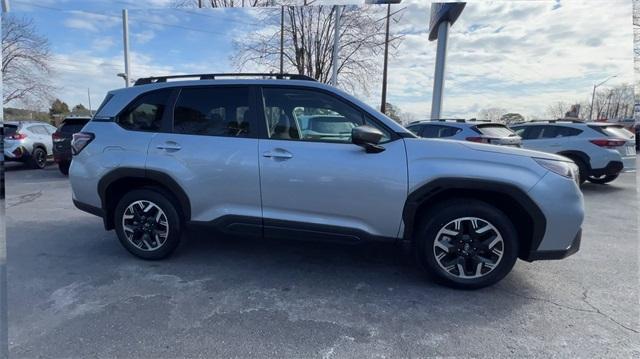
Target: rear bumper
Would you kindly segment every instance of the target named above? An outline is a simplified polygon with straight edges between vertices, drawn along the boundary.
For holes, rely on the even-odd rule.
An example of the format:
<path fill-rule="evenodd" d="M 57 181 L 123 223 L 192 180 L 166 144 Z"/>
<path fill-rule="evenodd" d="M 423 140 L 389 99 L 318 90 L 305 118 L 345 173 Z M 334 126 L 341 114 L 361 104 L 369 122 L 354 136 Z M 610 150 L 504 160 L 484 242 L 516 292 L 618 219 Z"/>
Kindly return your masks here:
<path fill-rule="evenodd" d="M 611 161 L 603 168 L 598 168 L 592 169 L 590 174 L 594 176 L 611 175 L 617 175 L 622 171 L 624 167 L 623 162 L 619 161 Z"/>
<path fill-rule="evenodd" d="M 578 231 L 570 245 L 566 248 L 561 250 L 539 250 L 530 252 L 528 257 L 523 259 L 528 261 L 547 260 L 556 260 L 563 259 L 578 252 L 581 242 L 582 233 L 582 229 L 578 230 Z"/>
<path fill-rule="evenodd" d="M 31 155 L 29 151 L 23 146 L 14 146 L 16 147 L 9 148 L 5 148 L 4 151 L 4 157 L 5 161 L 24 161 L 28 159 Z"/>

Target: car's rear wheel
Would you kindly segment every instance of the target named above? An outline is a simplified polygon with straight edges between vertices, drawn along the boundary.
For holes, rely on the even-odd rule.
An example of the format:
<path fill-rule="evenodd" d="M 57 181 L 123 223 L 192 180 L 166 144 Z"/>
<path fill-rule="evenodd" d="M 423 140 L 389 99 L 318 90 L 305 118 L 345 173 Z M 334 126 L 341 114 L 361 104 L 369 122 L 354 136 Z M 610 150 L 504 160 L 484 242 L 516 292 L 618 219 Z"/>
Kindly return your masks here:
<path fill-rule="evenodd" d="M 605 175 L 595 176 L 591 175 L 587 178 L 589 182 L 596 184 L 605 184 L 611 182 L 616 179 L 617 179 L 618 175 L 614 175 Z"/>
<path fill-rule="evenodd" d="M 58 163 L 58 166 L 61 173 L 66 176 L 69 174 L 70 165 L 70 161 L 62 161 Z"/>
<path fill-rule="evenodd" d="M 449 201 L 442 203 L 427 213 L 416 232 L 415 245 L 419 262 L 438 282 L 451 287 L 467 289 L 476 289 L 491 285 L 499 281 L 509 273 L 516 261 L 518 252 L 517 232 L 508 217 L 500 210 L 484 202 L 471 199 Z"/>
<path fill-rule="evenodd" d="M 136 256 L 145 259 L 161 259 L 170 255 L 179 244 L 182 230 L 182 224 L 176 206 L 164 195 L 159 191 L 145 188 L 145 189 L 134 190 L 124 195 L 116 207 L 114 215 L 115 227 L 120 242 L 127 250 Z"/>
<path fill-rule="evenodd" d="M 47 154 L 45 150 L 39 147 L 35 147 L 31 154 L 30 163 L 31 167 L 35 168 L 36 169 L 41 169 L 45 168 L 47 160 Z"/>

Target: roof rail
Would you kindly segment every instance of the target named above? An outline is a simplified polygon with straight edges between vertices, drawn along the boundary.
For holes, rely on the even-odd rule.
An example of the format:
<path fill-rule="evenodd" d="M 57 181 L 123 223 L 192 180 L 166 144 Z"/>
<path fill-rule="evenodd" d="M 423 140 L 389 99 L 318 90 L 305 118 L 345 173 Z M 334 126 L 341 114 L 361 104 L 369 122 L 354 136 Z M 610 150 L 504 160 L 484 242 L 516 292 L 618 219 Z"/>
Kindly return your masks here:
<path fill-rule="evenodd" d="M 261 77 L 266 78 L 287 79 L 294 80 L 317 81 L 316 79 L 305 75 L 280 73 L 210 73 L 208 74 L 196 74 L 174 75 L 161 76 L 140 78 L 135 81 L 134 86 L 157 83 L 167 82 L 168 79 L 178 79 L 197 78 L 200 80 L 214 80 L 223 77 Z"/>
<path fill-rule="evenodd" d="M 555 119 L 547 120 L 541 119 L 543 120 L 532 120 L 528 122 L 533 122 L 552 123 L 562 122 L 575 123 L 583 123 L 587 122 L 582 120 L 576 119 L 565 119 L 559 118 L 561 119 Z"/>

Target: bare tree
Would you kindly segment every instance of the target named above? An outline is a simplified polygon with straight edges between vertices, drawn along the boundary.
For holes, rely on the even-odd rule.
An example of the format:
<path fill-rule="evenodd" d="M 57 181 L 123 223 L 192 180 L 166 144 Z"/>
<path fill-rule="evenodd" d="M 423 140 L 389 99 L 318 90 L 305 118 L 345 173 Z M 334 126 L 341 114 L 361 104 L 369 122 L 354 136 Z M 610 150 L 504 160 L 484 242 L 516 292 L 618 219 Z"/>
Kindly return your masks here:
<path fill-rule="evenodd" d="M 284 40 L 283 53 L 285 71 L 309 76 L 326 83 L 331 80 L 331 67 L 333 60 L 333 38 L 335 19 L 333 6 L 311 6 L 301 7 L 287 6 L 285 10 L 284 23 Z M 361 89 L 367 94 L 369 84 L 380 74 L 378 68 L 381 64 L 379 55 L 384 47 L 383 19 L 374 8 L 360 8 L 353 6 L 345 6 L 341 13 L 339 37 L 339 65 L 337 70 L 341 86 L 351 90 Z M 236 52 L 234 62 L 238 64 L 240 70 L 250 66 L 258 66 L 270 71 L 278 72 L 280 55 L 280 15 L 278 10 L 276 15 L 273 10 L 264 10 L 264 24 L 272 26 L 273 32 L 258 32 L 240 40 L 234 41 Z M 397 42 L 401 37 L 393 37 L 390 43 L 397 50 Z"/>
<path fill-rule="evenodd" d="M 52 71 L 50 64 L 51 56 L 48 39 L 38 34 L 31 19 L 19 18 L 6 14 L 3 15 L 2 30 L 2 72 L 4 89 L 3 94 L 3 105 L 11 102 L 32 103 L 40 101 L 48 101 L 53 88 L 50 83 L 50 78 Z"/>
<path fill-rule="evenodd" d="M 210 8 L 227 7 L 246 7 L 269 6 L 273 6 L 276 2 L 273 0 L 177 0 L 174 2 L 174 6 L 179 7 L 187 7 L 191 8 L 196 7 Z"/>
<path fill-rule="evenodd" d="M 634 69 L 636 74 L 635 78 L 636 80 L 635 84 L 636 88 L 636 102 L 640 102 L 640 0 L 633 0 L 633 20 L 634 42 Z"/>
<path fill-rule="evenodd" d="M 495 122 L 499 122 L 504 114 L 508 111 L 503 108 L 497 108 L 493 107 L 495 108 L 489 108 L 481 110 L 478 114 L 478 120 Z"/>
<path fill-rule="evenodd" d="M 561 101 L 557 101 L 547 106 L 545 113 L 550 119 L 557 119 L 564 118 L 567 111 L 569 111 L 571 106 L 565 102 Z"/>

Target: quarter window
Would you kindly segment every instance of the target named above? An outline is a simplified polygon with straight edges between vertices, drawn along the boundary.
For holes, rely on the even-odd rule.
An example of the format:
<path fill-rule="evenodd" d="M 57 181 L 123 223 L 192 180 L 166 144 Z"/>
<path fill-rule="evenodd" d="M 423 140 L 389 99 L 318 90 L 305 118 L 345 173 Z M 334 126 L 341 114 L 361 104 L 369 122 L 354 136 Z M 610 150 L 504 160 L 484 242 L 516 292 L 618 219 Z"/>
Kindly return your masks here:
<path fill-rule="evenodd" d="M 263 94 L 265 118 L 270 138 L 278 139 L 351 143 L 351 132 L 353 128 L 365 124 L 377 128 L 383 132 L 384 136 L 381 142 L 389 141 L 390 137 L 387 131 L 382 128 L 369 118 L 364 116 L 362 112 L 348 104 L 322 92 L 301 89 L 263 88 Z"/>
<path fill-rule="evenodd" d="M 204 87 L 200 88 L 188 88 L 182 89 L 176 104 L 174 112 L 174 118 L 173 133 L 199 135 L 237 137 L 246 137 L 249 133 L 250 126 L 249 95 L 249 88 L 235 87 Z"/>
<path fill-rule="evenodd" d="M 144 95 L 137 100 L 122 114 L 118 118 L 117 122 L 124 128 L 129 130 L 158 132 L 161 128 L 163 116 L 168 98 L 172 90 L 167 89 L 152 92 Z"/>

